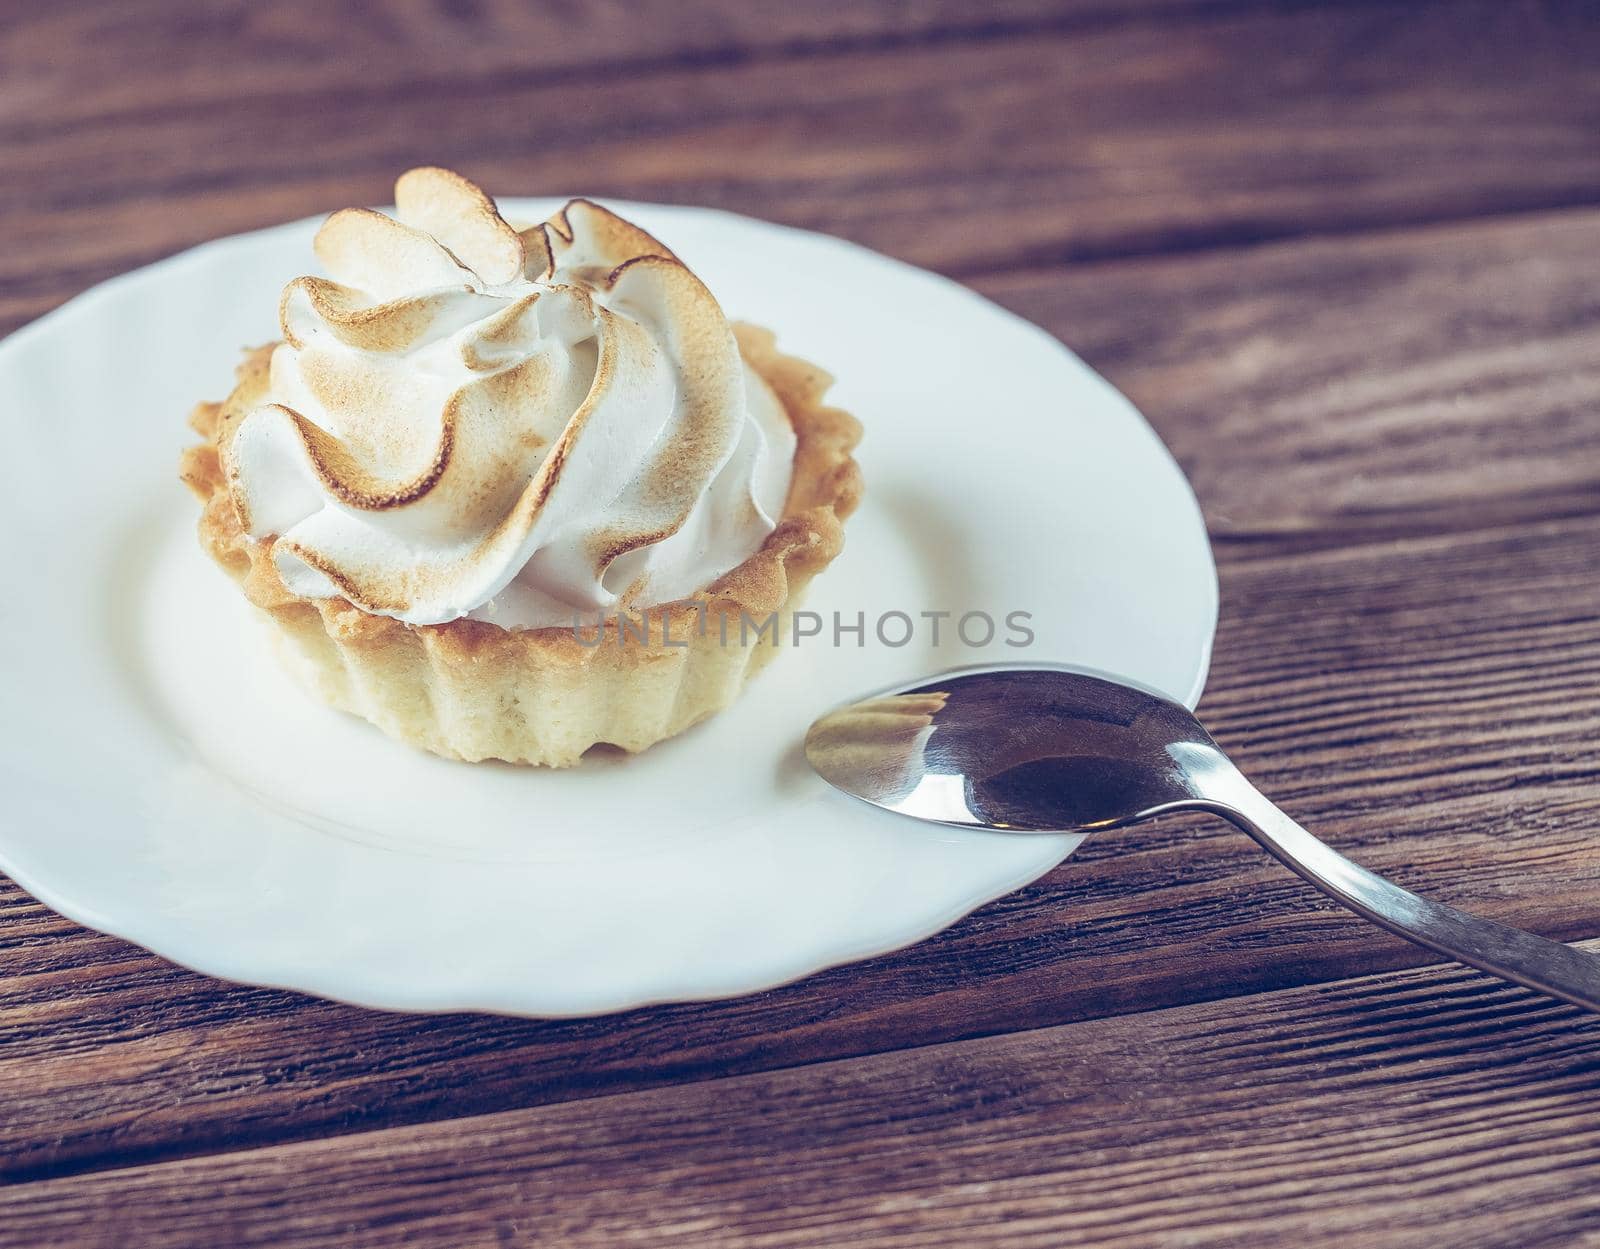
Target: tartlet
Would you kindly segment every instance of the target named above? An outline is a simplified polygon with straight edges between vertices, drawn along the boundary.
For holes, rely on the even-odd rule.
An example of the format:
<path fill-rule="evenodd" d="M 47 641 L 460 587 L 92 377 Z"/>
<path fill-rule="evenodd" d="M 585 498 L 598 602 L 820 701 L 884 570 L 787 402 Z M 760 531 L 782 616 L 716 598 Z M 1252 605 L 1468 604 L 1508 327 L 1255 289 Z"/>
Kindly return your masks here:
<path fill-rule="evenodd" d="M 319 697 L 400 739 L 449 758 L 567 766 L 599 743 L 636 753 L 723 709 L 787 639 L 800 594 L 843 547 L 843 523 L 860 499 L 856 420 L 822 401 L 831 380 L 819 367 L 780 352 L 769 330 L 726 322 L 709 291 L 658 241 L 595 204 L 575 200 L 544 224 L 514 232 L 479 189 L 452 173 L 429 169 L 409 172 L 396 187 L 403 225 L 362 209 L 333 215 L 318 236 L 318 253 L 337 277 L 355 271 L 365 286 L 304 277 L 289 285 L 279 308 L 285 341 L 248 352 L 226 401 L 198 405 L 190 422 L 203 441 L 185 451 L 180 474 L 202 502 L 200 543 L 273 626 L 290 667 Z M 593 375 L 578 406 L 567 412 L 551 394 L 576 395 L 592 362 Z M 445 395 L 437 429 L 428 424 L 427 394 Z M 286 401 L 318 406 L 321 424 Z M 793 438 L 786 490 L 780 462 Z"/>

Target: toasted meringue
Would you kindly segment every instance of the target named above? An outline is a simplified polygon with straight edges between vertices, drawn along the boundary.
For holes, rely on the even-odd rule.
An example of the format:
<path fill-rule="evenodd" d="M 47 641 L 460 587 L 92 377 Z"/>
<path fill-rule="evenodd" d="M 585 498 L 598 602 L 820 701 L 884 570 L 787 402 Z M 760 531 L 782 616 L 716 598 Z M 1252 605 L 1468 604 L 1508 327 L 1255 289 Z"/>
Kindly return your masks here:
<path fill-rule="evenodd" d="M 279 304 L 283 342 L 273 353 L 265 402 L 241 415 L 219 438 L 229 490 L 250 537 L 274 540 L 274 558 L 286 588 L 306 598 L 343 597 L 363 610 L 420 625 L 472 616 L 512 627 L 546 627 L 687 597 L 748 557 L 774 528 L 786 498 L 795 443 L 792 427 L 771 388 L 744 362 L 716 299 L 665 246 L 600 206 L 577 199 L 544 224 L 517 233 L 476 186 L 442 169 L 416 169 L 398 180 L 395 219 L 364 208 L 335 212 L 316 235 L 315 251 L 333 280 L 303 276 L 288 285 Z"/>
<path fill-rule="evenodd" d="M 770 332 L 729 325 L 713 296 L 665 246 L 601 206 L 575 199 L 543 225 L 515 231 L 475 185 L 443 169 L 414 169 L 397 182 L 395 217 L 357 208 L 332 215 L 314 245 L 331 278 L 296 278 L 279 301 L 283 342 L 250 354 L 226 403 L 200 405 L 191 421 L 205 441 L 185 454 L 182 475 L 204 502 L 201 542 L 277 626 L 296 670 L 325 699 L 408 741 L 449 757 L 567 765 L 601 741 L 639 751 L 727 705 L 783 635 L 707 625 L 707 615 L 787 618 L 809 579 L 836 556 L 861 487 L 850 452 L 860 432 L 852 417 L 820 403 L 830 379 L 814 366 L 777 352 Z M 632 639 L 623 621 L 654 618 L 657 626 Z M 582 641 L 603 620 L 608 641 Z"/>

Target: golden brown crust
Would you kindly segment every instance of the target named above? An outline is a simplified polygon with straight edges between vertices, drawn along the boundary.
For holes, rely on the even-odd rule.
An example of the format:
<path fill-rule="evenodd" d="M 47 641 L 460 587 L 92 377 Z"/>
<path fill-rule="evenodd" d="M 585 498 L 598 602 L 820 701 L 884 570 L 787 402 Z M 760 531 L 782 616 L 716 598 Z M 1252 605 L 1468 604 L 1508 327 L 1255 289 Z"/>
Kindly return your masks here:
<path fill-rule="evenodd" d="M 831 378 L 817 366 L 778 352 L 773 334 L 756 326 L 734 326 L 742 355 L 778 396 L 797 434 L 793 480 L 782 519 L 758 551 L 690 602 L 657 606 L 637 615 L 646 622 L 644 641 L 613 620 L 599 645 L 591 629 L 582 641 L 570 627 L 512 631 L 491 623 L 462 619 L 438 625 L 415 626 L 360 610 L 345 599 L 303 599 L 288 592 L 276 573 L 271 540 L 250 541 L 230 494 L 218 448 L 241 417 L 266 399 L 270 345 L 250 352 L 239 367 L 237 387 L 222 404 L 200 404 L 189 420 L 204 441 L 183 453 L 180 475 L 204 504 L 199 526 L 202 545 L 245 593 L 305 650 L 333 646 L 347 670 L 365 661 L 416 666 L 418 655 L 435 674 L 491 673 L 500 668 L 526 686 L 531 677 L 565 688 L 591 680 L 624 689 L 642 672 L 675 670 L 679 684 L 688 679 L 689 651 L 662 648 L 661 639 L 707 633 L 704 616 L 760 619 L 793 607 L 795 594 L 843 549 L 843 522 L 858 505 L 863 485 L 851 452 L 862 432 L 854 417 L 821 403 Z M 332 690 L 326 697 L 437 753 L 469 758 L 491 757 L 556 764 L 572 763 L 589 742 L 562 742 L 558 748 L 491 735 L 480 745 L 463 744 L 459 734 L 413 732 L 361 707 L 363 700 Z M 726 653 L 701 661 L 702 674 L 722 665 L 717 680 L 730 687 L 699 709 L 679 691 L 671 696 L 673 716 L 634 736 L 598 727 L 596 739 L 639 750 L 730 702 L 739 681 L 766 658 L 736 659 Z"/>

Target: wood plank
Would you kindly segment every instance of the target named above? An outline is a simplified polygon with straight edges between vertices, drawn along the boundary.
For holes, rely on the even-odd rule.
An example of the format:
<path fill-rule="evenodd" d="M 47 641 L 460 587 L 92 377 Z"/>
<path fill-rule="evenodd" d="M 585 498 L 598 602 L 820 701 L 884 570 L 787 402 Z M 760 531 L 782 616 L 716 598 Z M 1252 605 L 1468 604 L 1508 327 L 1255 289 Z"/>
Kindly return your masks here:
<path fill-rule="evenodd" d="M 552 11 L 491 6 L 478 21 L 449 16 L 457 6 L 386 6 L 391 19 L 344 24 L 329 53 L 307 51 L 331 39 L 317 5 L 254 6 L 191 19 L 177 51 L 156 57 L 146 43 L 164 29 L 112 9 L 10 21 L 0 48 L 0 211 L 9 245 L 0 256 L 0 311 L 8 328 L 104 276 L 207 238 L 358 202 L 385 200 L 394 173 L 417 161 L 452 161 L 499 193 L 583 192 L 715 205 L 833 232 L 956 273 L 1594 201 L 1600 192 L 1600 85 L 1592 71 L 1600 34 L 1594 8 L 1469 3 L 1252 9 L 1200 5 L 1165 22 L 1028 17 L 1043 11 L 1015 0 L 1006 18 L 973 44 L 936 36 L 954 9 L 873 5 L 864 17 L 830 17 L 833 43 L 785 45 L 800 16 L 773 21 L 777 42 L 744 56 L 773 6 L 701 25 L 637 18 L 634 48 L 662 58 L 594 76 L 573 69 L 611 37 L 598 25 L 569 44 L 541 37 Z M 461 47 L 483 41 L 522 68 L 487 74 Z"/>
<path fill-rule="evenodd" d="M 589 0 L 585 3 L 426 3 L 419 0 L 372 0 L 356 22 L 347 11 L 310 0 L 286 0 L 264 7 L 242 0 L 182 4 L 167 0 L 123 0 L 117 5 L 59 2 L 17 9 L 0 19 L 0 118 L 77 124 L 122 111 L 148 115 L 375 81 L 437 91 L 490 78 L 613 79 L 664 65 L 706 65 L 855 48 L 872 49 L 1045 33 L 1127 21 L 1144 15 L 1249 8 L 1249 0 L 995 0 L 980 7 L 955 0 L 921 0 L 913 5 L 887 2 L 800 6 L 781 0 L 701 0 L 693 6 L 645 7 L 622 0 Z"/>
<path fill-rule="evenodd" d="M 1570 211 L 1508 221 L 1478 222 L 1136 262 L 1059 267 L 980 280 L 977 288 L 1054 332 L 1122 388 L 1151 417 L 1190 476 L 1214 537 L 1294 536 L 1324 544 L 1346 534 L 1398 535 L 1585 514 L 1600 510 L 1600 307 L 1600 212 Z"/>
<path fill-rule="evenodd" d="M 1334 909 L 1224 826 L 1181 820 L 1093 840 L 1062 868 L 914 949 L 734 1002 L 656 1008 L 602 1019 L 545 1023 L 460 1016 L 420 1018 L 375 1013 L 208 981 L 57 919 L 11 890 L 0 926 L 0 1156 L 13 1178 L 455 1115 L 1012 1030 L 1415 964 L 1431 957 Z M 1250 542 L 1224 548 L 1225 619 L 1205 715 L 1248 772 L 1310 827 L 1366 864 L 1432 896 L 1564 939 L 1600 933 L 1600 760 L 1600 609 L 1591 575 L 1600 517 L 1319 551 Z"/>
<path fill-rule="evenodd" d="M 1600 1238 L 1599 1019 L 1453 967 L 1357 980 L 665 1090 L 15 1187 L 0 1194 L 0 1245 L 145 1246 L 460 1246 L 531 1244 L 770 1249 L 800 1245 L 1035 1249 L 1067 1243 L 1126 1249 L 1161 1244 L 1302 1249 L 1571 1246 Z"/>

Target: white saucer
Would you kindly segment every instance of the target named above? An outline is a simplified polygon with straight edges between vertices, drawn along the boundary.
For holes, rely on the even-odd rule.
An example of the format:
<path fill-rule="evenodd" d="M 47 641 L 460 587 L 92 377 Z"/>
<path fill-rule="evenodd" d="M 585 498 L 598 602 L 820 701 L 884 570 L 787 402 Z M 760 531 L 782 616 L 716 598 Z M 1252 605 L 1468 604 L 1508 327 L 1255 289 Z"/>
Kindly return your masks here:
<path fill-rule="evenodd" d="M 1216 581 L 1200 512 L 1177 466 L 1133 407 L 1051 337 L 954 283 L 837 240 L 703 209 L 619 204 L 697 270 L 733 316 L 775 326 L 782 346 L 836 373 L 835 401 L 863 419 L 866 497 L 840 561 L 817 581 L 807 607 L 869 622 L 865 646 L 812 639 L 777 659 L 729 712 L 639 758 L 600 758 L 566 773 L 445 762 L 392 742 L 362 723 L 312 704 L 284 679 L 238 592 L 203 556 L 192 533 L 197 509 L 175 477 L 191 404 L 226 394 L 239 349 L 272 339 L 278 289 L 310 265 L 311 221 L 212 243 L 97 287 L 0 344 L 0 422 L 12 469 L 1 505 L 0 652 L 7 656 L 0 867 L 59 912 L 210 974 L 388 1008 L 572 1015 L 749 992 L 912 942 L 1050 869 L 1077 845 L 1075 837 L 1009 838 L 918 826 L 838 796 L 807 770 L 798 743 L 815 714 L 895 681 L 976 662 L 1067 661 L 1122 673 L 1195 704 L 1203 682 L 1216 612 Z M 946 621 L 936 648 L 921 611 L 987 611 L 1000 627 L 993 646 L 964 646 Z M 890 610 L 913 616 L 917 640 L 895 649 L 871 637 L 873 621 Z M 1032 647 L 1004 647 L 1009 612 L 1031 612 Z M 510 201 L 507 214 L 535 221 L 558 201 Z"/>

